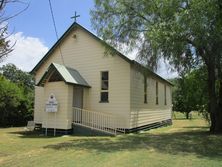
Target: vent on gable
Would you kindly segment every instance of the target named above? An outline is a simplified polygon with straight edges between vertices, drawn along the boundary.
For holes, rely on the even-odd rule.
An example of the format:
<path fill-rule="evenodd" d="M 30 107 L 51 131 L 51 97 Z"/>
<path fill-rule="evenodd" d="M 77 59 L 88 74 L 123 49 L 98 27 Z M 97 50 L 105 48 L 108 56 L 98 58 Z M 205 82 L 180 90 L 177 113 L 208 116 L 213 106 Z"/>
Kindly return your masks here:
<path fill-rule="evenodd" d="M 73 33 L 72 38 L 76 39 L 78 37 L 76 36 L 78 35 L 74 34 Z"/>

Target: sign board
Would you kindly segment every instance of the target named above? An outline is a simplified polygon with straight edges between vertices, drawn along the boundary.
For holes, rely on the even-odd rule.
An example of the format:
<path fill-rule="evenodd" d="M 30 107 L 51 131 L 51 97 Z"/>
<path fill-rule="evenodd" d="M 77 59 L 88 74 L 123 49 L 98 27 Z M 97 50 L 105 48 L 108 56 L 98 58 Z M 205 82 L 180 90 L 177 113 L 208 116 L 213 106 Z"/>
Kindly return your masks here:
<path fill-rule="evenodd" d="M 46 103 L 45 111 L 48 112 L 57 112 L 58 110 L 58 103 L 56 99 L 54 94 L 51 94 L 49 98 Z"/>

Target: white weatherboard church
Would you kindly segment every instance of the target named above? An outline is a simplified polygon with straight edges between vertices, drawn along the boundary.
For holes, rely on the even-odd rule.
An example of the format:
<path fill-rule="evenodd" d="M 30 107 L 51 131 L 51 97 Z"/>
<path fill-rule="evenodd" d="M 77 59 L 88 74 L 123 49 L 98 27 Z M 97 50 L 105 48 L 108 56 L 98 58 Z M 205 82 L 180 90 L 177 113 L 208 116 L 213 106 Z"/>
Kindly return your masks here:
<path fill-rule="evenodd" d="M 41 125 L 43 129 L 54 130 L 68 132 L 75 132 L 75 127 L 84 127 L 83 130 L 88 128 L 103 132 L 114 134 L 118 132 L 129 132 L 147 128 L 148 127 L 162 125 L 171 123 L 172 98 L 171 93 L 171 83 L 134 61 L 129 59 L 117 51 L 115 56 L 104 56 L 105 47 L 104 42 L 80 25 L 74 22 L 70 27 L 48 52 L 34 68 L 31 73 L 35 75 L 36 86 L 35 89 L 35 97 L 34 120 L 35 124 Z"/>

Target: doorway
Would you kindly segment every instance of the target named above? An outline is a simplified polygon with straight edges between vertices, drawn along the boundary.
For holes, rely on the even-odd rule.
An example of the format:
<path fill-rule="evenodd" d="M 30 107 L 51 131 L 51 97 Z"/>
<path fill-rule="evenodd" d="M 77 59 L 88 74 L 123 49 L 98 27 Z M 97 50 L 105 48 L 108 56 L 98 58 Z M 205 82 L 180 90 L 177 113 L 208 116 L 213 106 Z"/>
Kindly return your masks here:
<path fill-rule="evenodd" d="M 73 107 L 79 108 L 82 109 L 83 107 L 83 87 L 78 86 L 74 86 L 73 89 Z"/>
<path fill-rule="evenodd" d="M 73 89 L 73 107 L 75 107 L 74 110 L 75 111 L 74 114 L 74 121 L 77 123 L 82 123 L 82 116 L 83 100 L 83 87 L 78 86 L 74 86 Z"/>

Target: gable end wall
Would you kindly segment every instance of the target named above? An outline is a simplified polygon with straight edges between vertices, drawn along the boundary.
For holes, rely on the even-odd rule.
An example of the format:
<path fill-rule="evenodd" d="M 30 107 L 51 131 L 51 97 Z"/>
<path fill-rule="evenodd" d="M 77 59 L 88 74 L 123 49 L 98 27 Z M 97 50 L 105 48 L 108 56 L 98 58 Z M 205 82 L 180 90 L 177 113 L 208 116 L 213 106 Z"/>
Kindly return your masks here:
<path fill-rule="evenodd" d="M 81 29 L 77 28 L 69 33 L 62 42 L 60 46 L 65 64 L 67 66 L 78 70 L 82 77 L 87 81 L 91 88 L 84 88 L 84 108 L 89 110 L 101 112 L 105 112 L 113 114 L 123 118 L 122 125 L 123 128 L 129 128 L 130 124 L 129 120 L 130 114 L 130 65 L 127 61 L 122 58 L 118 56 L 104 56 L 104 48 L 100 42 L 98 41 L 88 33 Z M 56 48 L 46 60 L 42 63 L 40 67 L 37 71 L 35 75 L 36 83 L 38 83 L 40 79 L 51 63 L 57 63 L 63 65 L 59 50 Z M 44 112 L 44 107 L 45 101 L 40 97 L 43 97 L 43 88 L 39 87 L 36 87 L 35 92 L 35 119 L 34 117 L 35 122 L 41 123 L 43 119 L 41 112 Z M 101 87 L 100 74 L 101 71 L 109 71 L 109 103 L 100 103 L 100 91 Z M 71 112 L 72 108 L 71 103 L 69 107 Z M 72 38 L 75 33 L 76 38 Z"/>

